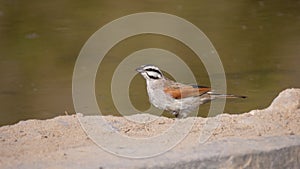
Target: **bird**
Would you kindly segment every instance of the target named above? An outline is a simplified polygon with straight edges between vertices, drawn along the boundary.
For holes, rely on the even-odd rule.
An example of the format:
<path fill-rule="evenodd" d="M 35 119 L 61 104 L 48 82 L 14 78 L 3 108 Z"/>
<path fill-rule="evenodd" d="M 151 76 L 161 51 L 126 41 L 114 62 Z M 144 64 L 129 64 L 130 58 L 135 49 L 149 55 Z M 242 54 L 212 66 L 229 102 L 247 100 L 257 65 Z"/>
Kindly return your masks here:
<path fill-rule="evenodd" d="M 142 65 L 135 70 L 142 75 L 146 81 L 146 85 L 147 91 L 149 98 L 150 103 L 159 109 L 165 110 L 173 114 L 177 118 L 186 118 L 191 112 L 196 110 L 200 105 L 204 104 L 216 99 L 221 98 L 246 98 L 246 96 L 242 96 L 227 94 L 219 94 L 212 91 L 210 87 L 194 85 L 185 84 L 171 80 L 164 76 L 162 72 L 158 67 L 151 64 L 145 64 L 147 65 Z"/>

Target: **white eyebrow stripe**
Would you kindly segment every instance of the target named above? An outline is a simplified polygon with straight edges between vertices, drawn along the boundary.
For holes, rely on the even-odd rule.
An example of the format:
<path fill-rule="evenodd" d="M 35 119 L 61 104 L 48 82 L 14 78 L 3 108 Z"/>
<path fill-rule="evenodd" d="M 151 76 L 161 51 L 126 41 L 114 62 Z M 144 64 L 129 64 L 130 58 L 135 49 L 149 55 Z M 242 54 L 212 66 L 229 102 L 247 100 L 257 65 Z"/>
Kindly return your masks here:
<path fill-rule="evenodd" d="M 162 78 L 162 75 L 156 72 L 152 71 L 146 71 L 146 72 L 149 77 L 150 78 L 157 79 Z"/>

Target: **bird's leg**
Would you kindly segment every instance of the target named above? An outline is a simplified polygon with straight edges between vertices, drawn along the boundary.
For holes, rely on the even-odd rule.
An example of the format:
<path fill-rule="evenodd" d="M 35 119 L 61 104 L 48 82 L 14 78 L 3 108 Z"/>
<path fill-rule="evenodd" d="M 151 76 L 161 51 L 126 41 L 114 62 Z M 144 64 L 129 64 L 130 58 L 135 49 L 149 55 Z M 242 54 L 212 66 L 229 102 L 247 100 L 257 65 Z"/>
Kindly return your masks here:
<path fill-rule="evenodd" d="M 181 119 L 185 118 L 189 115 L 183 112 L 179 112 L 181 111 L 177 112 L 179 111 L 173 111 L 172 113 L 176 118 Z"/>
<path fill-rule="evenodd" d="M 172 113 L 177 119 L 179 115 L 179 112 L 175 111 L 173 111 Z"/>

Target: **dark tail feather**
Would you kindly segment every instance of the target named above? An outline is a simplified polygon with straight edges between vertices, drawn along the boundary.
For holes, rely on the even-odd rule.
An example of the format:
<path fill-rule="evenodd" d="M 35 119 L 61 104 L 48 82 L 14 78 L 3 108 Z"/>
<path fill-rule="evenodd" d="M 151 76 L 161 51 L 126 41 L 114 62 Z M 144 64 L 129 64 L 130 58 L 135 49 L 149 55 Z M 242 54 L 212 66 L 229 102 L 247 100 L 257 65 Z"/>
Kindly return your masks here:
<path fill-rule="evenodd" d="M 230 98 L 230 99 L 233 98 L 247 98 L 247 96 L 241 96 L 229 94 L 223 94 L 209 93 L 210 95 L 216 98 L 227 98 L 225 99 Z"/>

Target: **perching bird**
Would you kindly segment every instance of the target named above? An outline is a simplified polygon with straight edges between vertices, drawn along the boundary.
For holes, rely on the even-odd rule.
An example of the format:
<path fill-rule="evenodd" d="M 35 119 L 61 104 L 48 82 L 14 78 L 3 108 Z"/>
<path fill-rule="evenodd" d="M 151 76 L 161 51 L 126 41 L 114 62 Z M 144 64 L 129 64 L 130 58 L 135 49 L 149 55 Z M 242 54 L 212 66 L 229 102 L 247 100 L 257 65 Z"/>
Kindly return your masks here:
<path fill-rule="evenodd" d="M 218 98 L 247 98 L 244 96 L 240 96 L 214 93 L 209 87 L 194 85 L 190 85 L 184 84 L 177 82 L 175 82 L 165 77 L 158 67 L 151 65 L 143 65 L 135 69 L 146 79 L 147 91 L 149 98 L 150 103 L 156 107 L 160 109 L 168 111 L 172 113 L 175 117 L 182 118 L 187 117 L 189 113 L 197 109 L 200 105 L 211 101 Z"/>

